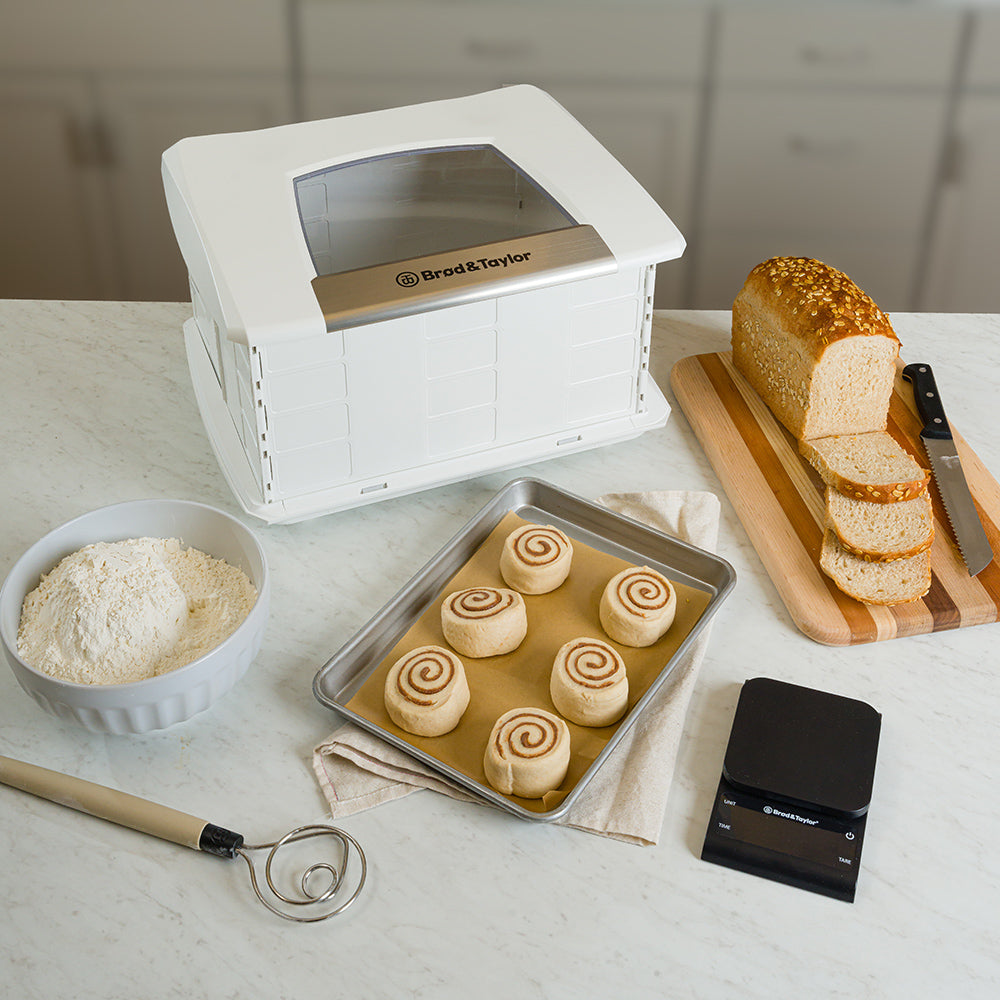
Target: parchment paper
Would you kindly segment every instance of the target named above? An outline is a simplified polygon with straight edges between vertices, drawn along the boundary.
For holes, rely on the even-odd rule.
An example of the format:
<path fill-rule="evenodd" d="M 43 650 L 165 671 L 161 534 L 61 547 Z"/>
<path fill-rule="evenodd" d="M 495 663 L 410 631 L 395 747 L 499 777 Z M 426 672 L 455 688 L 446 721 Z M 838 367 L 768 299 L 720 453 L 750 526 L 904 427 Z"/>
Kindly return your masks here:
<path fill-rule="evenodd" d="M 462 657 L 471 691 L 470 705 L 456 729 L 444 736 L 432 738 L 414 736 L 396 727 L 385 711 L 383 697 L 385 677 L 395 660 L 417 646 L 432 644 L 448 647 L 441 630 L 440 604 L 450 592 L 476 586 L 507 587 L 498 569 L 503 541 L 512 530 L 527 522 L 512 512 L 505 517 L 399 641 L 346 706 L 354 712 L 484 786 L 488 787 L 483 768 L 484 747 L 495 721 L 503 712 L 516 707 L 537 707 L 556 712 L 549 695 L 549 677 L 555 656 L 562 643 L 584 635 L 610 642 L 623 656 L 629 681 L 629 702 L 623 721 L 667 665 L 710 601 L 710 594 L 675 580 L 677 610 L 674 622 L 664 637 L 650 647 L 635 648 L 612 642 L 601 627 L 598 613 L 600 597 L 609 578 L 632 564 L 573 540 L 574 554 L 568 581 L 548 595 L 524 595 L 529 632 L 519 648 L 509 654 L 479 659 Z M 554 810 L 571 791 L 620 726 L 622 722 L 607 727 L 591 728 L 568 723 L 571 735 L 571 757 L 568 775 L 560 788 L 537 800 L 509 797 L 527 810 L 542 813 Z"/>

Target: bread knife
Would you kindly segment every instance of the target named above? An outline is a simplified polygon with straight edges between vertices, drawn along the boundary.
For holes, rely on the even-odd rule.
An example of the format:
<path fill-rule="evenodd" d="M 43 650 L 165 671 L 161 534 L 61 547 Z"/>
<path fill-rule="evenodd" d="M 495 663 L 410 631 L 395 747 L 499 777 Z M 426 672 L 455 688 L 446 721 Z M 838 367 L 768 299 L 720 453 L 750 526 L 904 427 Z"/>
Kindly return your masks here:
<path fill-rule="evenodd" d="M 907 365 L 902 372 L 903 378 L 912 383 L 917 411 L 924 425 L 920 433 L 943 504 L 970 575 L 976 576 L 992 562 L 994 555 L 972 498 L 931 367 L 926 364 L 916 363 Z"/>

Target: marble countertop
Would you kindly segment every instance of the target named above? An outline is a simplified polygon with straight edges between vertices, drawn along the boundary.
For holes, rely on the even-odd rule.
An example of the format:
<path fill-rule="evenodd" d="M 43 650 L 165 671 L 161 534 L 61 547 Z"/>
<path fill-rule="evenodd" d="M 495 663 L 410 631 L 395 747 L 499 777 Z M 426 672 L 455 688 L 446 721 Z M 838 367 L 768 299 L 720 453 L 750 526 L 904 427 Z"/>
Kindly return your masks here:
<path fill-rule="evenodd" d="M 0 786 L 0 983 L 17 998 L 322 997 L 785 997 L 805 991 L 828 998 L 995 997 L 1000 989 L 1000 856 L 992 827 L 1000 818 L 1000 707 L 995 624 L 850 648 L 821 647 L 797 632 L 669 388 L 669 370 L 680 357 L 728 347 L 727 312 L 666 312 L 657 314 L 651 371 L 675 409 L 666 426 L 628 442 L 293 525 L 258 528 L 274 574 L 271 622 L 260 654 L 243 681 L 209 712 L 165 732 L 133 737 L 98 736 L 42 712 L 19 688 L 9 670 L 0 671 L 0 752 L 150 798 L 263 841 L 328 815 L 310 767 L 311 750 L 337 723 L 310 690 L 316 670 L 498 489 L 518 475 L 534 475 L 581 495 L 648 489 L 708 489 L 722 498 L 719 552 L 736 567 L 738 584 L 719 614 L 692 700 L 658 846 L 641 848 L 422 792 L 341 821 L 369 854 L 369 884 L 351 911 L 329 923 L 301 927 L 275 919 L 252 898 L 245 866 L 175 846 Z M 0 301 L 4 459 L 1 573 L 40 535 L 80 512 L 120 500 L 164 496 L 198 499 L 242 516 L 212 456 L 188 379 L 180 329 L 186 305 Z M 699 856 L 740 684 L 761 674 L 866 700 L 883 714 L 878 763 L 856 901 L 848 904 L 704 863 Z M 1000 316 L 896 314 L 905 359 L 932 362 L 952 420 L 989 469 L 1000 472 L 995 373 L 1000 365 Z"/>

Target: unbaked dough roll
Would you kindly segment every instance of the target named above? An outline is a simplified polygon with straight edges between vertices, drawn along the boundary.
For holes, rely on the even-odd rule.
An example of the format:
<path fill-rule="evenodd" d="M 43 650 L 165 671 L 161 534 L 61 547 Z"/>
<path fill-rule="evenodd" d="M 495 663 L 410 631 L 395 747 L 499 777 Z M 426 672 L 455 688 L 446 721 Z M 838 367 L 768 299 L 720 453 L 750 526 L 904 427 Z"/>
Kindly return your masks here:
<path fill-rule="evenodd" d="M 676 595 L 674 587 L 663 575 L 648 567 L 632 567 L 615 575 L 606 586 L 601 599 L 599 613 L 601 624 L 610 638 L 625 645 L 639 647 L 652 645 L 664 634 L 673 622 L 676 608 Z"/>
<path fill-rule="evenodd" d="M 609 725 L 618 720 L 626 709 L 629 689 L 625 663 L 620 654 L 609 644 L 599 639 L 580 637 L 565 643 L 558 651 L 551 671 L 550 692 L 554 706 L 566 719 L 583 726 L 596 727 Z"/>
<path fill-rule="evenodd" d="M 527 524 L 512 531 L 505 540 L 500 560 L 500 571 L 508 586 L 522 593 L 536 595 L 553 591 L 565 581 L 569 573 L 573 555 L 573 547 L 566 535 L 556 527 Z"/>
<path fill-rule="evenodd" d="M 528 798 L 540 798 L 563 783 L 568 769 L 570 754 L 570 734 L 567 724 L 556 715 L 538 708 L 516 708 L 498 717 L 485 748 L 484 765 L 487 780 L 491 786 L 502 793 Z"/>
<path fill-rule="evenodd" d="M 398 659 L 390 669 L 385 681 L 384 698 L 386 710 L 395 724 L 406 731 L 415 735 L 434 737 L 450 732 L 457 726 L 470 701 L 470 692 L 462 661 L 452 652 L 435 644 L 416 648 Z"/>
<path fill-rule="evenodd" d="M 493 656 L 509 652 L 517 648 L 523 640 L 527 631 L 526 609 L 522 596 L 512 590 L 488 587 L 477 587 L 451 593 L 444 600 L 441 610 L 442 627 L 445 639 L 461 654 L 474 658 Z"/>

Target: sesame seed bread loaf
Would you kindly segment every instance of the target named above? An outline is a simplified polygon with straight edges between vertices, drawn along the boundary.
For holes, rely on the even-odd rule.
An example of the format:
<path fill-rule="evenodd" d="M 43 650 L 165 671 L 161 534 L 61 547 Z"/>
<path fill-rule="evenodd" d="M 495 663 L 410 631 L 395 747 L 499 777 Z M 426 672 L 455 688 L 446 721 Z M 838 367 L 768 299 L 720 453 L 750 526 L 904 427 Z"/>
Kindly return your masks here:
<path fill-rule="evenodd" d="M 843 592 L 861 602 L 877 605 L 893 605 L 911 602 L 924 596 L 929 589 L 931 581 L 930 549 L 909 557 L 886 562 L 870 562 L 856 557 L 843 548 L 832 531 L 827 531 L 824 537 L 820 557 L 820 567 Z"/>
<path fill-rule="evenodd" d="M 733 362 L 782 424 L 799 440 L 885 430 L 889 399 L 892 392 L 899 342 L 885 314 L 847 275 L 817 260 L 780 256 L 760 263 L 751 271 L 734 302 L 732 317 Z"/>
<path fill-rule="evenodd" d="M 929 475 L 888 432 L 875 431 L 864 434 L 843 435 L 799 441 L 799 449 L 827 484 L 849 497 L 881 504 L 891 504 L 912 499 L 926 492 Z"/>
<path fill-rule="evenodd" d="M 826 492 L 827 526 L 834 531 L 842 547 L 853 555 L 866 561 L 883 562 L 907 558 L 930 549 L 934 536 L 933 516 L 930 497 L 926 492 L 917 498 L 890 504 L 875 503 L 850 498 L 828 486 Z"/>

